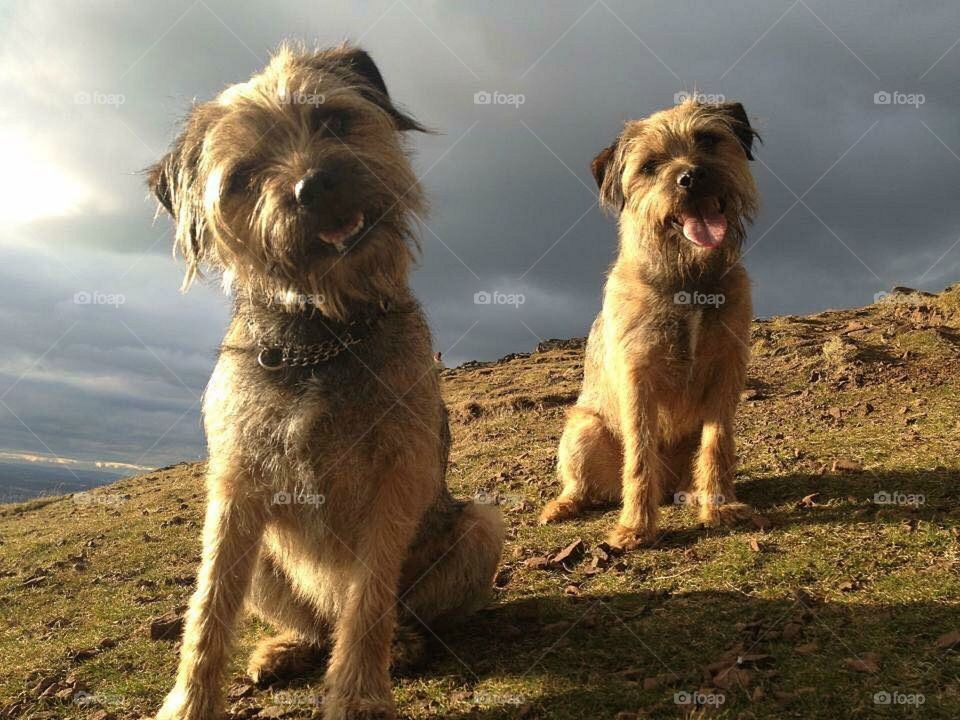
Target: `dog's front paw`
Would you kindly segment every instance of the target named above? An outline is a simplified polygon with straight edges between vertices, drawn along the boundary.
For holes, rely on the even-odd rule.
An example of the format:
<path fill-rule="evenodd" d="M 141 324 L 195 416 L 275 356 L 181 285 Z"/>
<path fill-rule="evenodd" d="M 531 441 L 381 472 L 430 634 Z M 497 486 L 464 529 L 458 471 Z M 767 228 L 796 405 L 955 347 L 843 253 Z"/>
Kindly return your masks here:
<path fill-rule="evenodd" d="M 728 526 L 750 519 L 754 513 L 752 508 L 748 504 L 737 502 L 730 503 L 701 505 L 700 514 L 700 522 L 707 527 Z"/>
<path fill-rule="evenodd" d="M 380 700 L 373 698 L 360 698 L 341 695 L 335 692 L 329 692 L 324 700 L 324 720 L 396 720 L 396 714 L 392 700 Z"/>
<path fill-rule="evenodd" d="M 220 713 L 211 703 L 196 695 L 192 695 L 179 687 L 175 687 L 166 697 L 162 706 L 155 716 L 155 720 L 216 720 L 220 717 Z"/>
<path fill-rule="evenodd" d="M 623 551 L 630 551 L 641 547 L 650 545 L 654 539 L 654 535 L 648 532 L 627 527 L 618 523 L 608 534 L 606 542 L 613 548 Z"/>
<path fill-rule="evenodd" d="M 571 500 L 563 499 L 558 499 L 550 502 L 545 506 L 539 518 L 539 524 L 544 525 L 555 522 L 559 522 L 574 517 L 579 514 L 581 508 L 580 504 Z"/>

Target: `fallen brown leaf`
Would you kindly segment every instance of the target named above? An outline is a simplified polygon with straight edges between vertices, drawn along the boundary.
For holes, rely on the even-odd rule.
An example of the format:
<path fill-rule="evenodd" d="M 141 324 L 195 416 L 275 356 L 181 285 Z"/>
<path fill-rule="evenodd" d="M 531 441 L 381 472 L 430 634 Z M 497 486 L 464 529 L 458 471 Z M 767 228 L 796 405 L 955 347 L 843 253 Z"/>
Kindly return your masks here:
<path fill-rule="evenodd" d="M 550 562 L 554 565 L 563 565 L 567 563 L 576 563 L 582 556 L 585 550 L 585 546 L 581 538 L 577 538 L 551 558 Z"/>
<path fill-rule="evenodd" d="M 937 639 L 935 644 L 938 649 L 947 650 L 957 648 L 960 644 L 960 630 L 955 630 L 941 636 Z"/>
<path fill-rule="evenodd" d="M 813 493 L 803 497 L 798 503 L 798 506 L 803 507 L 815 507 L 819 505 L 815 500 L 819 497 L 820 493 Z"/>
<path fill-rule="evenodd" d="M 722 670 L 713 677 L 713 682 L 719 687 L 726 690 L 739 687 L 744 688 L 749 687 L 753 679 L 752 673 L 745 669 L 740 668 L 735 665 L 724 670 Z"/>
<path fill-rule="evenodd" d="M 182 633 L 184 621 L 183 610 L 179 610 L 162 615 L 151 620 L 149 629 L 150 639 L 154 641 L 164 640 L 169 641 L 174 641 L 178 639 Z"/>
<path fill-rule="evenodd" d="M 524 565 L 530 569 L 541 570 L 548 568 L 550 565 L 550 559 L 546 556 L 535 556 L 525 560 Z"/>
<path fill-rule="evenodd" d="M 880 658 L 876 653 L 870 652 L 866 652 L 857 657 L 845 659 L 845 664 L 852 670 L 859 672 L 872 674 L 878 672 L 880 668 L 879 662 Z"/>

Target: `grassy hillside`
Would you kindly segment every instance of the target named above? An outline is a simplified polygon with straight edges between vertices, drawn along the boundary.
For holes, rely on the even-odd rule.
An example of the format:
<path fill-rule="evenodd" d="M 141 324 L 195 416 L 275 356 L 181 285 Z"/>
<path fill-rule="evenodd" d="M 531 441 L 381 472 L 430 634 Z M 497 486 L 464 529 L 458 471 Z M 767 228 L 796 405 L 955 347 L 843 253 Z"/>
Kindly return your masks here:
<path fill-rule="evenodd" d="M 580 521 L 542 528 L 535 521 L 543 502 L 555 494 L 555 449 L 567 407 L 576 397 L 583 367 L 579 342 L 547 343 L 538 352 L 442 372 L 444 390 L 453 415 L 454 446 L 450 482 L 457 492 L 501 502 L 510 527 L 494 605 L 434 642 L 432 658 L 420 675 L 396 681 L 401 713 L 409 718 L 454 720 L 508 718 L 592 719 L 700 716 L 731 718 L 960 717 L 960 285 L 936 297 L 899 293 L 864 309 L 755 322 L 749 386 L 738 421 L 740 455 L 738 494 L 759 511 L 753 522 L 732 529 L 704 530 L 685 509 L 665 506 L 659 545 L 614 558 L 601 543 L 616 511 L 597 511 Z M 203 465 L 182 463 L 83 494 L 0 507 L 0 718 L 135 718 L 155 711 L 173 676 L 177 649 L 172 641 L 150 639 L 154 619 L 180 610 L 191 590 L 199 552 Z M 254 691 L 240 677 L 252 641 L 265 629 L 247 620 L 232 673 L 231 712 L 236 717 L 312 717 L 323 671 L 287 686 Z"/>

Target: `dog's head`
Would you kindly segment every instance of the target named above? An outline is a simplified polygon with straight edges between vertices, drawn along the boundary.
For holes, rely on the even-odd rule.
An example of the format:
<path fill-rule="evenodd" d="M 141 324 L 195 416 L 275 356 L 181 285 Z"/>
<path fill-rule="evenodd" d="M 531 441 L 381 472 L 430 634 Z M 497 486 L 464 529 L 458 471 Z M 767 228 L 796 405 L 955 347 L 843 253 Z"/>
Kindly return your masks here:
<path fill-rule="evenodd" d="M 592 171 L 600 189 L 600 202 L 603 207 L 621 214 L 621 225 L 626 236 L 660 258 L 676 258 L 680 265 L 692 269 L 697 266 L 726 264 L 738 257 L 746 224 L 752 220 L 757 208 L 757 192 L 748 166 L 757 134 L 750 124 L 743 106 L 738 103 L 709 105 L 692 99 L 643 119 L 628 122 L 618 139 L 593 160 Z"/>
<path fill-rule="evenodd" d="M 424 128 L 392 102 L 378 68 L 366 51 L 348 46 L 316 52 L 297 51 L 283 46 L 264 70 L 247 81 L 229 87 L 213 100 L 194 107 L 171 151 L 149 170 L 149 186 L 176 224 L 176 247 L 187 260 L 186 288 L 203 267 L 219 271 L 239 290 L 264 292 L 277 298 L 322 297 L 335 306 L 388 293 L 403 283 L 415 244 L 411 230 L 412 218 L 425 208 L 422 192 L 410 164 L 403 134 Z"/>

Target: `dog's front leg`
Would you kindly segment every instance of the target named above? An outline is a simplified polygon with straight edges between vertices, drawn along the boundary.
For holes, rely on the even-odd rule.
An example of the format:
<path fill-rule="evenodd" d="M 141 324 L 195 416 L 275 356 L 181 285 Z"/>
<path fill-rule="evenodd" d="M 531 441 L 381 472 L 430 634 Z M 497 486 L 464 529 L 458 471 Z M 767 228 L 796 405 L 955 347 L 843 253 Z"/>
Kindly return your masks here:
<path fill-rule="evenodd" d="M 250 491 L 248 478 L 243 470 L 218 473 L 211 468 L 208 483 L 210 487 L 203 533 L 203 554 L 196 587 L 187 612 L 177 679 L 157 716 L 157 720 L 213 720 L 221 714 L 223 701 L 223 674 L 228 662 L 232 632 L 247 592 L 257 558 L 265 517 L 266 501 Z"/>
<path fill-rule="evenodd" d="M 709 527 L 723 523 L 727 524 L 749 517 L 751 511 L 750 506 L 737 502 L 734 487 L 734 480 L 736 460 L 733 417 L 732 412 L 715 414 L 705 420 L 701 433 L 701 443 L 694 470 L 694 480 L 699 507 L 700 521 Z"/>
<path fill-rule="evenodd" d="M 661 499 L 662 477 L 664 461 L 658 454 L 657 429 L 657 411 L 652 392 L 645 384 L 642 371 L 634 366 L 617 374 L 623 381 L 619 390 L 619 406 L 624 456 L 622 471 L 622 494 L 623 504 L 618 523 L 608 537 L 608 542 L 615 547 L 629 550 L 655 540 L 659 504 Z"/>
<path fill-rule="evenodd" d="M 371 516 L 365 524 L 342 615 L 336 626 L 334 644 L 326 676 L 325 720 L 393 720 L 395 713 L 389 673 L 390 651 L 396 625 L 397 592 L 403 563 L 417 526 L 420 514 L 410 511 L 410 497 L 404 497 L 403 488 L 416 488 L 417 481 L 392 479 L 384 485 L 374 503 Z"/>

